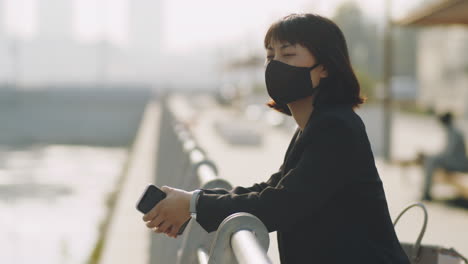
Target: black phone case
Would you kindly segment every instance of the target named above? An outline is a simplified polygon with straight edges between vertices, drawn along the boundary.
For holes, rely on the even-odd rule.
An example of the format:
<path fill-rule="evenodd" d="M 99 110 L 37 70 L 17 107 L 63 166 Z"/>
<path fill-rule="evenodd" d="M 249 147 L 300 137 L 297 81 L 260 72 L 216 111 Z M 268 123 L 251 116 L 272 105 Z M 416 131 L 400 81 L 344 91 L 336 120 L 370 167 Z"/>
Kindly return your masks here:
<path fill-rule="evenodd" d="M 145 214 L 147 213 L 162 200 L 166 197 L 166 193 L 165 193 L 153 184 L 149 184 L 145 189 L 145 190 L 139 199 L 136 206 L 137 210 Z"/>
<path fill-rule="evenodd" d="M 166 197 L 166 193 L 165 193 L 153 184 L 149 184 L 145 189 L 145 190 L 139 199 L 136 206 L 137 210 L 145 214 L 147 213 L 162 200 Z M 182 234 L 191 218 L 190 218 L 182 225 L 177 234 L 180 235 Z"/>

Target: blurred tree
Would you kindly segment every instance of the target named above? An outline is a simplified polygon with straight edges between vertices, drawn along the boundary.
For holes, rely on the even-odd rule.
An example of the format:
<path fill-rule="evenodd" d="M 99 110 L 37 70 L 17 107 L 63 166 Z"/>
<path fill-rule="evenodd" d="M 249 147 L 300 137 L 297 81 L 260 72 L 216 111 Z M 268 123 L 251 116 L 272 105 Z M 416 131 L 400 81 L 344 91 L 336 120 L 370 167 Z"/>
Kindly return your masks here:
<path fill-rule="evenodd" d="M 366 18 L 358 5 L 353 1 L 347 1 L 338 6 L 332 19 L 340 28 L 344 33 L 347 43 L 352 64 L 361 85 L 362 92 L 371 102 L 376 92 L 374 92 L 377 81 L 381 79 L 382 73 L 382 46 L 376 23 Z"/>
<path fill-rule="evenodd" d="M 355 68 L 355 73 L 359 81 L 361 89 L 361 94 L 365 97 L 367 97 L 369 102 L 375 99 L 375 88 L 377 84 L 377 81 L 370 76 L 370 75 L 365 72 Z"/>
<path fill-rule="evenodd" d="M 382 80 L 383 40 L 382 32 L 378 31 L 378 23 L 366 17 L 358 5 L 353 1 L 346 1 L 337 7 L 335 14 L 332 19 L 342 30 L 346 38 L 352 64 L 356 71 L 363 90 L 371 101 L 375 94 L 374 90 L 377 83 Z M 416 78 L 416 63 L 418 30 L 414 28 L 403 28 L 395 27 L 393 39 L 394 42 L 393 75 L 402 75 Z"/>
<path fill-rule="evenodd" d="M 377 80 L 381 78 L 381 73 L 382 69 L 381 65 L 382 53 L 382 47 L 378 32 L 376 23 L 366 18 L 358 5 L 353 1 L 348 1 L 341 4 L 336 10 L 335 14 L 332 19 L 340 27 L 344 34 L 346 39 L 352 63 L 354 67 L 360 69 L 361 73 L 365 72 L 372 78 Z"/>

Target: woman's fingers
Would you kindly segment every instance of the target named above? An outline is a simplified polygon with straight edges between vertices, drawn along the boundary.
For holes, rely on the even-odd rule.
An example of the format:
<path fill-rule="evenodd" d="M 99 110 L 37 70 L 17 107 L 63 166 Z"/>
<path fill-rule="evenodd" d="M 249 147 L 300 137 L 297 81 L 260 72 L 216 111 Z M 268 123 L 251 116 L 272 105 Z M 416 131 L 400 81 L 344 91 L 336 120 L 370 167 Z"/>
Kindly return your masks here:
<path fill-rule="evenodd" d="M 157 216 L 152 220 L 146 223 L 146 226 L 149 228 L 153 228 L 157 227 L 162 223 L 164 219 L 162 217 L 158 215 L 159 216 Z"/>
<path fill-rule="evenodd" d="M 180 230 L 180 225 L 173 225 L 172 224 L 171 229 L 170 231 L 169 229 L 167 234 L 168 236 L 176 238 L 179 228 Z"/>
<path fill-rule="evenodd" d="M 175 237 L 173 238 L 177 238 L 178 234 L 177 234 L 182 226 L 188 221 L 190 221 L 191 218 L 190 217 L 183 222 L 179 223 L 175 223 L 172 227 L 172 229 L 169 235 Z"/>
<path fill-rule="evenodd" d="M 156 231 L 158 233 L 166 233 L 168 229 L 171 225 L 170 223 L 166 221 L 166 222 L 161 223 L 158 227 Z"/>
<path fill-rule="evenodd" d="M 178 231 L 184 222 L 183 218 L 189 217 L 189 205 L 191 197 L 190 193 L 183 190 L 173 188 L 166 186 L 162 186 L 161 189 L 167 194 L 165 199 L 161 201 L 153 208 L 149 212 L 143 216 L 143 220 L 145 221 L 148 228 L 153 229 L 157 233 L 166 233 L 168 236 L 176 238 Z"/>
<path fill-rule="evenodd" d="M 166 235 L 170 237 L 176 238 L 177 237 L 176 233 L 178 232 L 174 232 L 172 231 L 176 230 L 174 226 L 175 225 L 171 225 L 167 231 L 166 230 Z"/>
<path fill-rule="evenodd" d="M 147 213 L 142 218 L 145 222 L 153 220 L 159 213 L 161 205 L 164 201 L 161 201 Z"/>
<path fill-rule="evenodd" d="M 165 185 L 161 187 L 161 190 L 167 194 L 171 191 L 172 191 L 173 188 L 172 188 L 168 186 Z"/>

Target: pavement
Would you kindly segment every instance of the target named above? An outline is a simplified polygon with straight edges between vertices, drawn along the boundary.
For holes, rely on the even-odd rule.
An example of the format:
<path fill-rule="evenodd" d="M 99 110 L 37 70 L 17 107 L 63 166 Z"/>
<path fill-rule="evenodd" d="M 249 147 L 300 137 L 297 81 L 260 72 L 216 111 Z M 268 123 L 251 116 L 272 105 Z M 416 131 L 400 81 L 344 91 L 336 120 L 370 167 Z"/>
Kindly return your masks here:
<path fill-rule="evenodd" d="M 160 106 L 156 103 L 149 103 L 146 109 L 136 137 L 126 169 L 126 175 L 119 190 L 119 194 L 115 203 L 115 207 L 107 217 L 110 221 L 107 228 L 104 233 L 104 243 L 102 247 L 102 252 L 98 264 L 105 264 L 150 263 L 151 239 L 151 235 L 154 235 L 145 225 L 142 219 L 143 214 L 136 210 L 136 202 L 147 185 L 154 181 L 154 171 L 155 150 L 159 133 L 158 129 L 154 124 L 159 122 L 160 118 Z"/>

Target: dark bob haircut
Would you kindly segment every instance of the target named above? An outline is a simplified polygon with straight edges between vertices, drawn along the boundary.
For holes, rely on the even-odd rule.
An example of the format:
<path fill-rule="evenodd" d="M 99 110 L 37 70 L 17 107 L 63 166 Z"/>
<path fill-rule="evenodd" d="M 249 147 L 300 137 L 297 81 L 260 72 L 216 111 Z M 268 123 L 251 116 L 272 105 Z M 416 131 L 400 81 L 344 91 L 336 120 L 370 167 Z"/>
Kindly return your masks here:
<path fill-rule="evenodd" d="M 344 35 L 337 25 L 332 21 L 324 17 L 313 14 L 306 13 L 304 14 L 291 14 L 273 23 L 268 30 L 265 36 L 264 43 L 265 48 L 269 47 L 272 41 L 284 42 L 288 42 L 293 45 L 299 44 L 307 48 L 315 57 L 318 63 L 322 64 L 328 72 L 328 77 L 320 79 L 320 85 L 326 89 L 320 89 L 314 101 L 314 107 L 319 105 L 344 104 L 349 105 L 354 108 L 365 102 L 366 98 L 360 97 L 360 86 L 356 76 L 352 68 Z M 282 105 L 272 100 L 266 104 L 271 108 L 290 116 L 292 115 L 287 105 Z"/>

